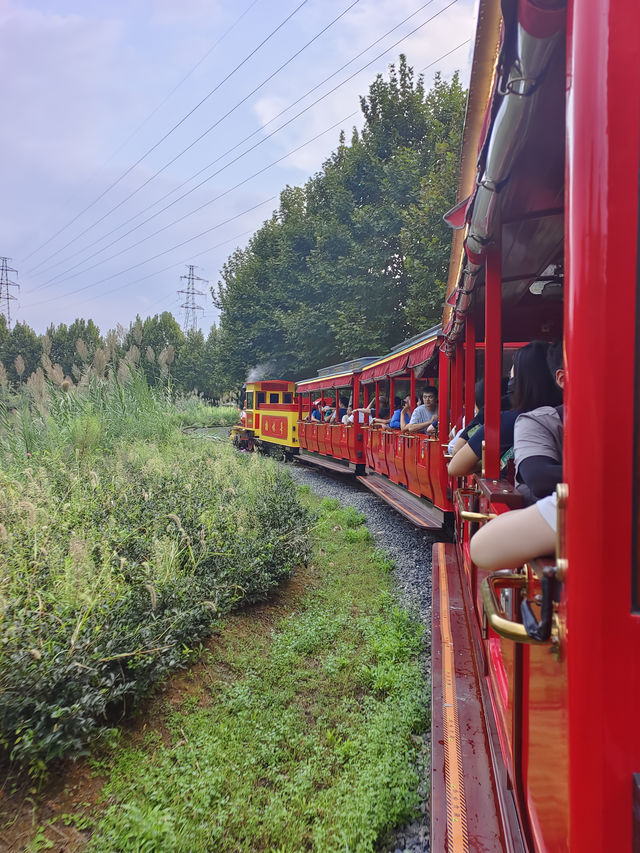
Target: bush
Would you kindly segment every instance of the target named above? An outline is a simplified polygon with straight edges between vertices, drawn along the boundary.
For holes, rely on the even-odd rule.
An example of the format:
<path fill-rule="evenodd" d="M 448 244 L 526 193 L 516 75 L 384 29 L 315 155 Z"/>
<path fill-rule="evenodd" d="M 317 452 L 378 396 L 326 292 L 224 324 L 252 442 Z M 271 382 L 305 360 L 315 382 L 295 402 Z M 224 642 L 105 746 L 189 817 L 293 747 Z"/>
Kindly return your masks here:
<path fill-rule="evenodd" d="M 4 568 L 0 588 L 0 744 L 15 767 L 41 774 L 53 759 L 80 754 L 115 713 L 119 715 L 169 671 L 183 665 L 219 616 L 241 603 L 262 599 L 309 556 L 309 516 L 298 501 L 295 485 L 286 471 L 256 456 L 242 457 L 223 445 L 181 436 L 171 425 L 174 416 L 167 404 L 140 385 L 134 394 L 120 386 L 120 441 L 111 400 L 101 407 L 95 394 L 92 401 L 60 398 L 59 410 L 44 417 L 22 410 L 25 430 L 0 433 L 5 451 L 0 468 L 0 560 Z M 40 416 L 44 433 L 29 459 L 16 457 L 23 436 L 38 432 L 30 426 Z M 157 426 L 161 440 L 156 443 L 130 439 L 137 419 L 144 438 Z M 150 408 L 136 413 L 132 402 L 146 400 Z"/>

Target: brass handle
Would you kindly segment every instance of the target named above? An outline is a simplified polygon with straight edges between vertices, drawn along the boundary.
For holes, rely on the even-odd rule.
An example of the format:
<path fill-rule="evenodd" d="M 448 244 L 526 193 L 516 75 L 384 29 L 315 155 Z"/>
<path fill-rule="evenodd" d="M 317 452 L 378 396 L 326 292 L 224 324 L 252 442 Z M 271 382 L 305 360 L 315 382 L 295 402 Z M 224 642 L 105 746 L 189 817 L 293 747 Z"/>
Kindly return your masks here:
<path fill-rule="evenodd" d="M 486 513 L 476 512 L 465 510 L 460 510 L 459 515 L 463 521 L 474 522 L 487 521 L 492 519 L 496 517 L 496 514 L 492 513 Z"/>
<path fill-rule="evenodd" d="M 549 645 L 551 641 L 543 641 L 535 639 L 528 635 L 524 625 L 507 618 L 499 602 L 498 595 L 499 589 L 515 589 L 521 591 L 526 587 L 527 581 L 526 575 L 513 573 L 509 570 L 499 570 L 484 578 L 481 583 L 481 592 L 485 614 L 489 625 L 494 632 L 505 639 L 521 643 L 540 645 Z"/>

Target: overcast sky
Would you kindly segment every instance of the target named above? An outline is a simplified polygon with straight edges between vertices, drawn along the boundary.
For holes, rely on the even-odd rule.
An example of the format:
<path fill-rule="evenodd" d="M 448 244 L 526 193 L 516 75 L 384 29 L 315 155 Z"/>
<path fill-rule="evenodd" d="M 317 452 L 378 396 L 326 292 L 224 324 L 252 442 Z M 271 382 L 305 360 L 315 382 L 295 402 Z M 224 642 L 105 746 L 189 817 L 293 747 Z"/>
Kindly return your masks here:
<path fill-rule="evenodd" d="M 202 0 L 0 0 L 0 22 L 3 48 L 0 57 L 2 124 L 0 131 L 0 256 L 9 256 L 21 287 L 11 308 L 12 320 L 26 322 L 40 333 L 51 323 L 71 323 L 76 317 L 93 318 L 104 333 L 114 325 L 168 310 L 183 322 L 181 287 L 187 264 L 197 264 L 197 274 L 215 284 L 226 259 L 235 248 L 243 245 L 277 205 L 277 196 L 284 185 L 300 185 L 317 170 L 337 144 L 340 129 L 361 125 L 358 96 L 404 52 L 417 73 L 423 69 L 427 87 L 438 69 L 447 78 L 458 68 L 466 86 L 475 18 L 472 0 Z M 202 284 L 200 327 L 207 331 L 216 318 L 207 286 Z"/>

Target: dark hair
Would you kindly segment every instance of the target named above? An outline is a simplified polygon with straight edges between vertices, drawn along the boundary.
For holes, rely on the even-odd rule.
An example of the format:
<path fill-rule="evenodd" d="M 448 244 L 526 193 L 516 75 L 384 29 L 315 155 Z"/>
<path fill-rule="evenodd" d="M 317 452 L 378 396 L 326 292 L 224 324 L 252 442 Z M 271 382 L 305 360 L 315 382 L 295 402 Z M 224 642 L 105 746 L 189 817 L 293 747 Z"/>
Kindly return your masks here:
<path fill-rule="evenodd" d="M 424 389 L 422 393 L 425 394 L 433 393 L 436 397 L 438 396 L 438 392 L 435 386 L 427 385 Z"/>
<path fill-rule="evenodd" d="M 556 406 L 562 403 L 562 395 L 550 372 L 547 362 L 548 343 L 543 341 L 533 341 L 517 351 L 513 359 L 514 377 L 513 408 L 522 411 L 530 411 L 542 406 Z"/>
<path fill-rule="evenodd" d="M 563 368 L 563 346 L 562 341 L 557 341 L 549 345 L 547 352 L 547 365 L 555 382 L 555 376 L 557 371 Z"/>
<path fill-rule="evenodd" d="M 484 406 L 485 384 L 484 377 L 475 383 L 474 394 L 475 404 L 479 410 Z"/>
<path fill-rule="evenodd" d="M 394 399 L 394 406 L 396 409 L 402 407 L 402 400 L 399 396 L 395 396 Z"/>
<path fill-rule="evenodd" d="M 348 405 L 348 401 L 347 398 L 343 397 L 340 397 L 339 400 L 341 406 L 345 407 Z"/>

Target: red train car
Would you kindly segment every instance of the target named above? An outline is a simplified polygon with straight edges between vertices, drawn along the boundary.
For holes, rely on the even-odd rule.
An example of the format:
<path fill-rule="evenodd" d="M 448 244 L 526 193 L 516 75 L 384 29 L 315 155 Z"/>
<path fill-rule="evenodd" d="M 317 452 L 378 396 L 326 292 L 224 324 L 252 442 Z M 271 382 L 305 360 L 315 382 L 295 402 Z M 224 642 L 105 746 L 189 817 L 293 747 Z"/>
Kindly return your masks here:
<path fill-rule="evenodd" d="M 441 365 L 440 388 L 447 387 L 449 423 L 473 407 L 473 383 L 480 371 L 485 377 L 486 436 L 482 474 L 453 481 L 456 542 L 434 545 L 432 780 L 432 851 L 640 851 L 640 728 L 635 715 L 640 702 L 640 571 L 640 524 L 638 272 L 640 141 L 640 6 L 630 0 L 481 0 L 465 129 L 459 205 L 448 218 L 456 228 L 443 330 L 447 362 Z M 519 495 L 499 476 L 499 408 L 505 349 L 536 338 L 551 340 L 563 336 L 567 374 L 563 488 L 559 488 L 558 544 L 554 562 L 557 587 L 550 640 L 536 640 L 522 627 L 519 604 L 526 597 L 537 614 L 542 593 L 540 563 L 489 574 L 472 565 L 468 544 L 473 531 L 489 517 L 518 507 Z"/>

